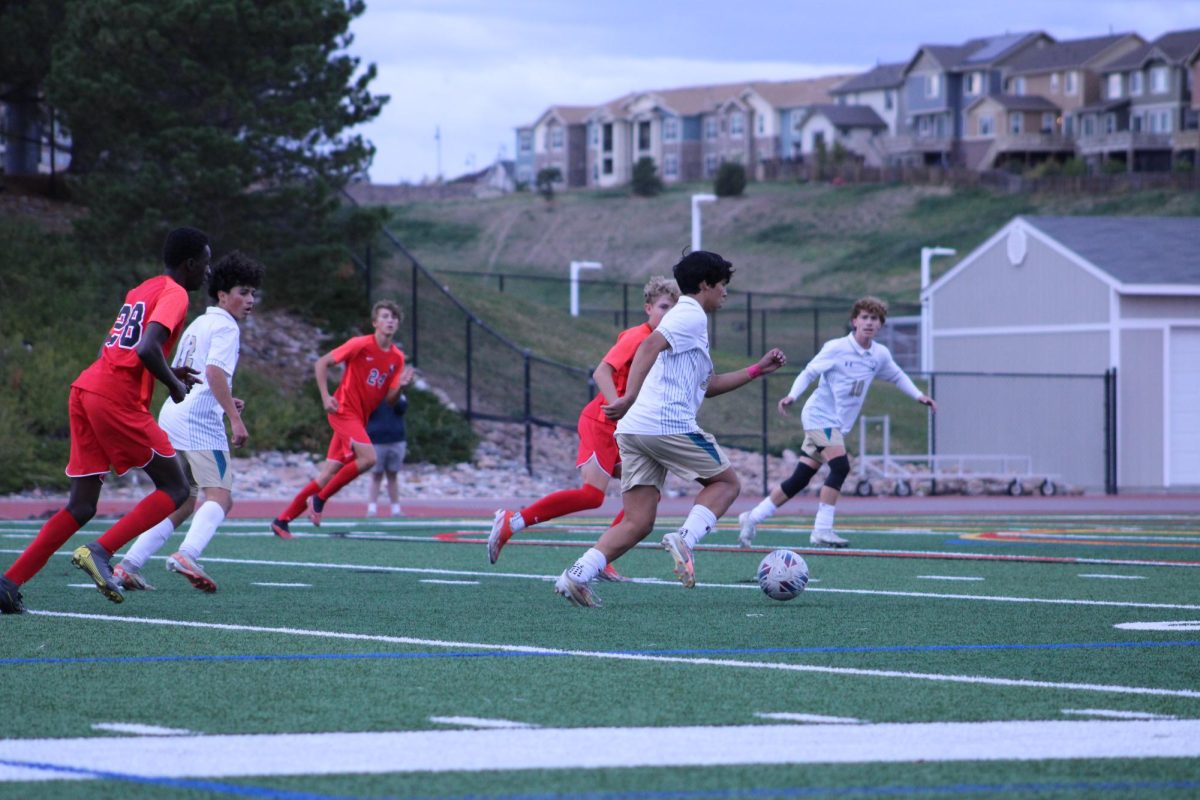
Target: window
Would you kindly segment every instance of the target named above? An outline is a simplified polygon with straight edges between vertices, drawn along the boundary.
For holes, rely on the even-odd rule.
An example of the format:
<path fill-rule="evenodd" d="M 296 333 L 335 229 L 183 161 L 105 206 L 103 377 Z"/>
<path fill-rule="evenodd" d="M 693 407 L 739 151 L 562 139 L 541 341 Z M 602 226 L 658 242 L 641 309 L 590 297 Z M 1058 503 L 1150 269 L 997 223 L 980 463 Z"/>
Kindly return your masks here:
<path fill-rule="evenodd" d="M 674 154 L 667 154 L 664 158 L 664 178 L 678 178 L 678 156 Z"/>
<path fill-rule="evenodd" d="M 1092 136 L 1095 132 L 1094 117 L 1090 115 L 1083 117 L 1083 135 L 1088 136 Z"/>
<path fill-rule="evenodd" d="M 522 131 L 519 137 L 519 144 L 520 152 L 527 153 L 532 150 L 532 132 L 526 131 Z"/>
<path fill-rule="evenodd" d="M 1011 84 L 1012 94 L 1019 96 L 1025 95 L 1026 91 L 1026 81 L 1024 77 L 1017 77 L 1013 79 Z"/>
<path fill-rule="evenodd" d="M 765 124 L 766 116 L 760 113 L 756 118 L 756 130 L 758 136 L 764 136 L 766 133 L 766 128 Z"/>
<path fill-rule="evenodd" d="M 1143 117 L 1141 113 L 1131 115 L 1130 122 L 1130 129 L 1134 132 L 1139 132 L 1143 130 Z"/>
<path fill-rule="evenodd" d="M 792 128 L 794 132 L 799 132 L 803 121 L 801 112 L 795 110 L 792 114 Z"/>
<path fill-rule="evenodd" d="M 927 137 L 930 132 L 930 119 L 926 116 L 919 116 L 917 125 L 918 135 L 922 137 Z"/>
<path fill-rule="evenodd" d="M 745 123 L 745 117 L 744 113 L 739 111 L 732 114 L 730 118 L 730 135 L 734 137 L 740 138 L 744 135 Z"/>
<path fill-rule="evenodd" d="M 1115 114 L 1110 113 L 1105 115 L 1105 131 L 1108 135 L 1116 132 L 1117 123 Z"/>
<path fill-rule="evenodd" d="M 1151 81 L 1151 92 L 1157 94 L 1164 94 L 1170 91 L 1170 80 L 1169 67 L 1165 66 L 1156 66 L 1151 69 L 1150 83 Z"/>
<path fill-rule="evenodd" d="M 599 165 L 593 162 L 592 171 L 592 177 L 593 183 L 598 182 L 599 178 Z"/>
<path fill-rule="evenodd" d="M 925 81 L 925 98 L 936 98 L 940 96 L 940 74 L 931 74 L 926 76 Z"/>
<path fill-rule="evenodd" d="M 704 121 L 705 138 L 709 140 L 713 140 L 717 138 L 717 120 L 712 117 L 707 117 Z"/>
<path fill-rule="evenodd" d="M 1008 116 L 1009 128 L 1009 134 L 1018 135 L 1022 133 L 1023 121 L 1023 114 L 1016 112 L 1010 112 Z"/>
<path fill-rule="evenodd" d="M 706 177 L 712 177 L 716 171 L 717 165 L 717 156 L 714 154 L 708 154 L 705 159 L 705 173 Z"/>
<path fill-rule="evenodd" d="M 1119 99 L 1122 95 L 1122 77 L 1120 73 L 1113 73 L 1108 76 L 1107 85 L 1107 93 L 1108 99 Z"/>
<path fill-rule="evenodd" d="M 639 151 L 645 151 L 650 149 L 651 143 L 651 121 L 640 121 L 637 125 L 637 143 Z"/>
<path fill-rule="evenodd" d="M 1077 71 L 1067 71 L 1065 78 L 1065 91 L 1067 95 L 1073 96 L 1078 94 L 1078 89 L 1079 83 Z"/>
<path fill-rule="evenodd" d="M 605 152 L 612 152 L 614 135 L 613 127 L 613 123 L 607 123 L 603 125 L 602 140 L 602 150 Z M 606 174 L 611 174 L 611 163 L 605 173 Z"/>
<path fill-rule="evenodd" d="M 666 117 L 663 122 L 663 140 L 670 142 L 678 141 L 679 136 L 679 119 L 676 117 Z"/>
<path fill-rule="evenodd" d="M 1129 88 L 1129 92 L 1131 96 L 1142 96 L 1144 89 L 1144 73 L 1138 69 L 1130 73 Z"/>
<path fill-rule="evenodd" d="M 1060 73 L 1055 72 L 1050 75 L 1049 85 L 1050 85 L 1050 92 L 1056 94 L 1060 92 Z"/>
<path fill-rule="evenodd" d="M 825 147 L 825 137 L 823 131 L 818 131 L 813 133 L 812 138 L 812 149 L 814 152 L 818 152 Z"/>
<path fill-rule="evenodd" d="M 994 136 L 995 132 L 994 119 L 993 115 L 981 115 L 978 120 L 979 136 Z"/>
<path fill-rule="evenodd" d="M 966 79 L 966 84 L 965 93 L 968 95 L 978 95 L 982 93 L 983 87 L 983 73 L 979 72 L 972 72 L 967 74 Z"/>
<path fill-rule="evenodd" d="M 1056 114 L 1049 112 L 1043 112 L 1041 119 L 1041 133 L 1046 134 L 1054 134 L 1056 127 Z"/>
<path fill-rule="evenodd" d="M 884 106 L 886 110 L 892 110 L 894 107 L 894 91 L 889 89 L 884 92 Z"/>
<path fill-rule="evenodd" d="M 1075 116 L 1064 116 L 1064 135 L 1069 138 L 1074 137 L 1075 131 Z"/>
<path fill-rule="evenodd" d="M 560 150 L 563 148 L 563 140 L 564 142 L 563 130 L 561 126 L 554 126 L 549 130 L 550 144 L 551 149 Z"/>
<path fill-rule="evenodd" d="M 613 160 L 610 156 L 603 159 L 603 175 L 613 175 Z"/>

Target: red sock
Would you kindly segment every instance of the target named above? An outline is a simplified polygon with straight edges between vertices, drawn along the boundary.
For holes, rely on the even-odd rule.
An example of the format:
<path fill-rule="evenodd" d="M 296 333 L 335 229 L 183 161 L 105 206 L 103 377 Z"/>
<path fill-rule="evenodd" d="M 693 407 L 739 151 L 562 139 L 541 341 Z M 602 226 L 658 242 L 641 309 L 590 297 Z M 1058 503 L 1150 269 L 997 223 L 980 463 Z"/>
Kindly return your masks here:
<path fill-rule="evenodd" d="M 598 508 L 604 501 L 604 492 L 588 483 L 577 489 L 558 491 L 544 497 L 522 510 L 521 515 L 527 526 L 533 525 L 566 515 L 576 511 Z"/>
<path fill-rule="evenodd" d="M 44 524 L 35 538 L 27 547 L 4 575 L 18 585 L 24 584 L 41 570 L 55 551 L 65 543 L 81 526 L 70 513 L 64 509 L 59 511 Z"/>
<path fill-rule="evenodd" d="M 356 461 L 351 461 L 343 466 L 317 495 L 321 500 L 326 501 L 358 476 L 360 472 Z"/>
<path fill-rule="evenodd" d="M 293 520 L 305 511 L 307 503 L 309 497 L 318 493 L 321 487 L 317 484 L 315 480 L 312 480 L 301 489 L 299 493 L 295 496 L 292 502 L 278 518 L 282 521 L 289 522 Z"/>
<path fill-rule="evenodd" d="M 176 510 L 177 505 L 165 491 L 157 490 L 144 498 L 128 513 L 120 519 L 97 540 L 98 544 L 103 547 L 111 554 L 142 533 L 152 528 Z"/>
<path fill-rule="evenodd" d="M 623 520 L 624 516 L 624 510 L 622 509 L 611 522 L 609 528 L 614 527 Z"/>

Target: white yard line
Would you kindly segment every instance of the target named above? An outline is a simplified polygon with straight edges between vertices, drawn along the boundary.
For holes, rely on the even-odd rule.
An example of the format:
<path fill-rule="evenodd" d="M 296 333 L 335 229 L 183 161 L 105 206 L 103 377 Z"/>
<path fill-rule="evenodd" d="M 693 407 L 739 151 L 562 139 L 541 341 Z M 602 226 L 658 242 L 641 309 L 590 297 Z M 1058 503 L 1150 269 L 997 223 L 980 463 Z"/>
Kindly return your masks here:
<path fill-rule="evenodd" d="M 500 644 L 423 639 L 409 637 L 289 628 L 285 628 L 122 616 L 29 610 L 28 614 L 48 617 L 187 628 L 263 633 L 279 635 L 388 643 L 454 649 L 553 655 L 623 661 L 663 663 L 812 673 L 879 678 L 889 678 L 980 685 L 1056 689 L 1121 694 L 1200 698 L 1200 690 L 1174 689 L 1066 682 L 1056 682 L 987 677 L 976 675 L 960 675 L 865 669 L 784 663 L 616 652 L 571 650 L 524 645 Z"/>
<path fill-rule="evenodd" d="M 428 584 L 453 585 L 479 585 L 480 581 L 460 580 L 428 579 L 420 579 L 418 582 Z"/>
<path fill-rule="evenodd" d="M 761 719 L 797 722 L 827 724 L 861 724 L 865 721 L 856 718 L 787 712 L 755 712 L 754 716 Z"/>
<path fill-rule="evenodd" d="M 251 585 L 256 586 L 282 588 L 311 588 L 312 584 L 306 583 L 265 582 L 251 582 Z"/>
<path fill-rule="evenodd" d="M 1114 719 L 1145 720 L 1173 720 L 1178 718 L 1173 715 L 1167 715 L 1144 712 L 1098 709 L 1061 709 L 1062 714 L 1076 716 L 1087 716 Z"/>
<path fill-rule="evenodd" d="M 1144 580 L 1146 576 L 1134 575 L 1100 574 L 1079 574 L 1078 577 L 1092 579 L 1106 579 L 1129 580 Z"/>
<path fill-rule="evenodd" d="M 620 769 L 736 765 L 939 762 L 1132 758 L 1200 758 L 1200 721 L 1130 721 L 1058 720 L 960 723 L 706 726 L 698 727 L 524 729 L 123 738 L 95 737 L 74 739 L 0 740 L 0 781 L 82 779 L 89 775 L 53 769 L 113 771 L 146 778 L 163 778 L 412 773 L 500 770 Z"/>
<path fill-rule="evenodd" d="M 429 721 L 437 724 L 480 729 L 528 729 L 541 727 L 533 724 L 508 720 L 460 716 L 443 717 L 429 717 Z"/>
<path fill-rule="evenodd" d="M 192 731 L 185 729 L 180 729 L 133 723 L 97 723 L 90 726 L 95 730 L 109 732 L 130 734 L 138 736 L 167 736 L 194 735 Z"/>
<path fill-rule="evenodd" d="M 982 577 L 972 576 L 953 576 L 931 575 L 917 575 L 917 579 L 930 580 L 952 581 L 973 582 L 977 582 L 986 580 Z"/>

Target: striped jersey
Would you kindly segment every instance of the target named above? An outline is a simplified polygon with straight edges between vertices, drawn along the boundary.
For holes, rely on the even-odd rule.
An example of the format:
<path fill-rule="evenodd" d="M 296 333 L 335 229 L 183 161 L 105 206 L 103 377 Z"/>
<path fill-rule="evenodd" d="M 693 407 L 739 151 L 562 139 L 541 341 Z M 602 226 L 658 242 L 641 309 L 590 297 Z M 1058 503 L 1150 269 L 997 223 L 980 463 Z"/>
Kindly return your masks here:
<path fill-rule="evenodd" d="M 713 367 L 709 352 L 707 315 L 695 297 L 683 295 L 672 309 L 666 313 L 656 330 L 667 340 L 668 348 L 660 353 L 650 370 L 633 405 L 617 424 L 616 433 L 651 435 L 664 435 L 697 432 L 701 430 L 697 421 L 697 414 L 706 392 Z"/>
<path fill-rule="evenodd" d="M 188 326 L 182 335 L 172 363 L 173 367 L 189 367 L 197 371 L 204 382 L 194 386 L 183 401 L 177 404 L 168 399 L 160 410 L 159 423 L 176 449 L 188 451 L 201 450 L 230 451 L 223 410 L 213 393 L 205 374 L 207 365 L 220 367 L 230 390 L 240 351 L 240 329 L 234 317 L 218 306 L 211 306 Z"/>
<path fill-rule="evenodd" d="M 625 392 L 631 363 L 638 346 L 653 332 L 648 322 L 624 330 L 619 334 L 616 342 L 602 360 L 613 368 L 612 377 L 617 397 L 623 396 Z M 607 403 L 603 393 L 599 393 L 584 409 L 582 415 L 615 429 L 616 423 L 604 414 L 602 406 Z"/>

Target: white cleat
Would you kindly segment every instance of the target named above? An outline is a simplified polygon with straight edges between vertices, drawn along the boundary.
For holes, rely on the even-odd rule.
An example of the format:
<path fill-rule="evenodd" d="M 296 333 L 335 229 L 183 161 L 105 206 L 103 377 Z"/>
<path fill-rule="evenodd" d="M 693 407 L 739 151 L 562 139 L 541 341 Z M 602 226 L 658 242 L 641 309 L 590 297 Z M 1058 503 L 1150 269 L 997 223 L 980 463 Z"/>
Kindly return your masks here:
<path fill-rule="evenodd" d="M 582 607 L 599 607 L 602 603 L 599 597 L 594 594 L 587 583 L 576 580 L 567 570 L 563 572 L 555 582 L 555 592 L 566 599 L 574 605 Z"/>
<path fill-rule="evenodd" d="M 679 532 L 665 534 L 662 540 L 662 547 L 672 556 L 674 563 L 674 574 L 685 588 L 694 588 L 695 582 L 694 562 L 692 552 L 683 536 Z"/>
<path fill-rule="evenodd" d="M 738 516 L 738 520 L 740 527 L 740 532 L 738 536 L 738 541 L 741 548 L 747 549 L 751 547 L 756 534 L 756 524 L 750 518 L 750 512 L 743 512 Z"/>
<path fill-rule="evenodd" d="M 837 535 L 831 530 L 818 531 L 814 530 L 810 537 L 810 543 L 814 545 L 826 546 L 838 548 L 848 547 L 849 541 Z"/>

